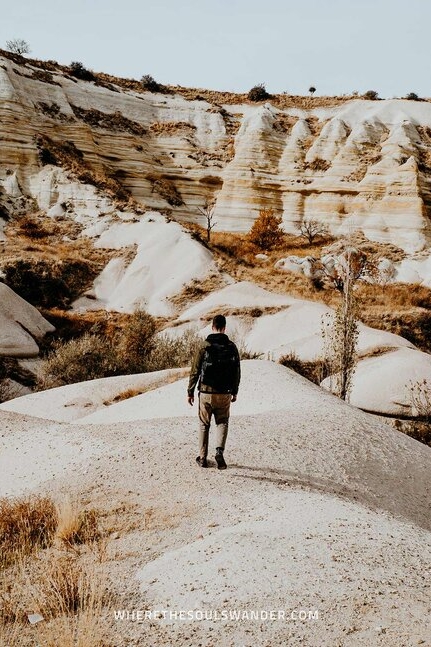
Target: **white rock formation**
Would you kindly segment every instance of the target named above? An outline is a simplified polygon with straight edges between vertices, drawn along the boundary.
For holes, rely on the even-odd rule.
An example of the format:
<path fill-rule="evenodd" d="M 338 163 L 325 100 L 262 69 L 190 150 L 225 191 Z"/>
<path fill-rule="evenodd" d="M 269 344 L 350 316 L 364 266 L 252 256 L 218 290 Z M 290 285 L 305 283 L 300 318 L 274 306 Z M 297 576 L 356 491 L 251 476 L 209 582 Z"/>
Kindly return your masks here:
<path fill-rule="evenodd" d="M 68 78 L 60 69 L 53 73 L 53 84 L 33 78 L 35 70 L 29 62 L 20 66 L 0 56 L 0 116 L 2 143 L 0 178 L 10 195 L 33 194 L 41 208 L 47 210 L 69 198 L 51 169 L 44 169 L 42 175 L 36 139 L 42 132 L 57 143 L 72 142 L 86 166 L 97 174 L 116 178 L 137 200 L 153 209 L 172 208 L 179 218 L 203 222 L 197 208 L 208 198 L 215 200 L 215 213 L 218 229 L 249 230 L 260 208 L 270 206 L 283 215 L 284 228 L 294 232 L 302 220 L 310 217 L 323 220 L 335 236 L 357 228 L 373 240 L 393 243 L 410 252 L 422 249 L 430 242 L 431 168 L 428 164 L 431 146 L 425 130 L 431 126 L 431 103 L 402 100 L 366 101 L 358 99 L 330 107 L 306 110 L 295 107 L 280 109 L 270 103 L 255 105 L 214 105 L 205 101 L 187 101 L 183 96 L 141 93 L 112 86 L 106 87 Z M 82 188 L 76 187 L 74 199 L 93 200 L 94 210 L 104 211 L 96 196 L 82 195 Z M 93 122 L 88 119 L 88 110 L 93 110 Z M 94 111 L 98 111 L 100 118 L 94 122 Z"/>
<path fill-rule="evenodd" d="M 35 492 L 61 499 L 66 491 L 72 499 L 94 505 L 103 498 L 113 510 L 130 505 L 147 522 L 115 540 L 116 559 L 103 563 L 114 593 L 142 596 L 148 610 L 189 610 L 197 616 L 193 619 L 157 617 L 138 627 L 139 643 L 146 646 L 166 643 L 181 647 L 211 643 L 226 647 L 246 644 L 295 645 L 367 647 L 429 644 L 430 489 L 430 449 L 369 415 L 343 403 L 287 369 L 271 362 L 244 361 L 244 382 L 233 410 L 226 452 L 228 469 L 220 475 L 215 470 L 212 450 L 209 470 L 199 470 L 194 463 L 197 440 L 197 409 L 188 406 L 182 381 L 108 407 L 100 406 L 101 384 L 79 385 L 81 399 L 100 408 L 91 423 L 63 424 L 31 417 L 36 399 L 21 398 L 28 408 L 19 414 L 0 408 L 2 426 L 5 430 L 0 457 L 0 497 Z M 262 620 L 205 617 L 206 613 L 228 611 L 252 612 L 282 610 L 285 616 Z M 130 641 L 130 622 L 113 622 L 113 645 Z M 54 391 L 50 412 L 61 403 L 61 392 Z M 300 619 L 299 609 L 319 615 Z M 136 509 L 137 497 L 143 505 Z"/>
<path fill-rule="evenodd" d="M 395 416 L 416 416 L 417 412 L 414 406 L 414 394 L 418 392 L 418 385 L 425 381 L 428 385 L 428 390 L 431 390 L 431 355 L 405 346 L 379 356 L 368 358 L 359 362 L 352 377 L 352 385 L 348 401 L 355 406 L 374 413 Z M 329 389 L 329 377 L 322 382 L 323 387 Z"/>
<path fill-rule="evenodd" d="M 54 330 L 54 327 L 44 319 L 37 309 L 19 296 L 5 284 L 0 282 L 0 355 L 18 357 L 29 357 L 37 355 L 39 351 L 37 340 L 43 337 L 46 333 Z"/>
<path fill-rule="evenodd" d="M 173 312 L 173 308 L 168 299 L 181 291 L 184 286 L 194 280 L 202 279 L 212 272 L 216 273 L 217 269 L 210 252 L 195 240 L 176 222 L 167 222 L 163 216 L 157 213 L 148 213 L 138 222 L 123 222 L 115 223 L 106 228 L 95 243 L 97 247 L 123 250 L 136 246 L 136 252 L 132 260 L 128 261 L 123 257 L 112 259 L 94 282 L 94 289 L 86 296 L 79 298 L 74 304 L 75 310 L 104 309 L 131 312 L 137 309 L 142 309 L 155 316 L 170 316 Z"/>

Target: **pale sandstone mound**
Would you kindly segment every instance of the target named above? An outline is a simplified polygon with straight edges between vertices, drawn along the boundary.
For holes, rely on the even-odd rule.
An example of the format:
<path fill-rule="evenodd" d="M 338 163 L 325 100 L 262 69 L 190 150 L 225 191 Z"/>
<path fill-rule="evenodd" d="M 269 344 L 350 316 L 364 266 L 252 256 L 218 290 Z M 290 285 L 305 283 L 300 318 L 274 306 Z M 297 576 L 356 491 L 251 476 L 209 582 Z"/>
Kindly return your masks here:
<path fill-rule="evenodd" d="M 76 310 L 103 309 L 130 312 L 140 308 L 156 316 L 171 316 L 174 310 L 168 299 L 181 291 L 182 288 L 193 280 L 201 280 L 212 273 L 218 273 L 210 251 L 196 241 L 177 223 L 168 221 L 158 213 L 146 214 L 139 222 L 126 222 L 114 223 L 106 228 L 95 243 L 97 247 L 123 250 L 136 248 L 131 261 L 124 256 L 112 259 L 95 280 L 93 290 L 73 304 Z"/>
<path fill-rule="evenodd" d="M 383 355 L 362 360 L 358 364 L 352 377 L 352 384 L 349 401 L 353 405 L 374 413 L 395 416 L 414 416 L 418 413 L 414 405 L 415 398 L 419 395 L 418 389 L 423 388 L 429 395 L 431 400 L 431 355 L 411 348 L 397 348 Z M 328 378 L 321 383 L 324 388 L 329 388 L 329 380 Z"/>
<path fill-rule="evenodd" d="M 178 319 L 183 325 L 167 329 L 164 333 L 174 336 L 188 327 L 200 330 L 202 335 L 209 334 L 208 315 L 218 310 L 238 310 L 237 314 L 228 318 L 228 334 L 232 334 L 238 343 L 251 352 L 260 353 L 277 361 L 282 355 L 293 353 L 302 361 L 312 361 L 323 357 L 325 352 L 323 334 L 323 327 L 328 318 L 334 311 L 321 303 L 292 298 L 287 295 L 273 293 L 248 282 L 238 282 L 213 292 L 201 301 L 182 312 Z M 384 347 L 405 347 L 414 348 L 413 344 L 401 336 L 384 331 L 374 329 L 359 323 L 358 352 L 362 355 Z M 265 314 L 265 308 L 273 308 L 279 312 Z M 258 309 L 257 315 L 253 316 L 253 309 Z"/>
<path fill-rule="evenodd" d="M 401 644 L 426 644 L 429 636 L 430 486 L 428 477 L 431 464 L 430 449 L 326 393 L 289 370 L 270 362 L 246 361 L 245 383 L 240 390 L 244 410 L 233 415 L 226 457 L 230 467 L 224 472 L 216 471 L 211 450 L 208 471 L 195 466 L 197 418 L 159 418 L 156 410 L 152 419 L 90 426 L 49 423 L 2 410 L 1 494 L 12 496 L 26 489 L 89 497 L 90 491 L 115 506 L 139 500 L 148 518 L 144 531 L 136 528 L 114 540 L 116 559 L 103 562 L 112 591 L 120 601 L 119 608 L 128 608 L 132 598 L 134 608 L 208 613 L 225 610 L 256 611 L 318 611 L 318 616 L 306 621 L 287 616 L 268 621 L 227 618 L 215 620 L 159 620 L 115 623 L 117 641 L 134 638 L 145 647 L 168 642 L 183 647 L 208 642 L 208 636 L 217 635 L 216 643 L 225 647 L 235 644 L 295 644 L 397 647 Z M 256 397 L 280 385 L 285 391 L 281 409 L 251 414 Z M 182 388 L 176 397 L 188 409 Z M 164 403 L 172 404 L 167 390 Z"/>
<path fill-rule="evenodd" d="M 90 417 L 94 412 L 110 410 L 124 399 L 136 398 L 139 393 L 153 390 L 182 378 L 189 370 L 179 368 L 141 374 L 117 376 L 86 381 L 17 397 L 0 405 L 0 411 L 7 411 L 24 414 L 43 419 L 61 422 L 75 422 L 82 418 Z"/>
<path fill-rule="evenodd" d="M 296 300 L 285 294 L 276 294 L 247 281 L 242 281 L 231 284 L 204 297 L 201 301 L 182 312 L 177 321 L 184 321 L 196 319 L 217 308 L 232 308 L 275 307 L 279 307 L 289 305 Z"/>
<path fill-rule="evenodd" d="M 18 357 L 27 357 L 36 356 L 39 351 L 37 340 L 43 337 L 46 333 L 54 330 L 54 327 L 47 321 L 42 316 L 37 309 L 19 296 L 3 283 L 0 282 L 0 355 Z"/>

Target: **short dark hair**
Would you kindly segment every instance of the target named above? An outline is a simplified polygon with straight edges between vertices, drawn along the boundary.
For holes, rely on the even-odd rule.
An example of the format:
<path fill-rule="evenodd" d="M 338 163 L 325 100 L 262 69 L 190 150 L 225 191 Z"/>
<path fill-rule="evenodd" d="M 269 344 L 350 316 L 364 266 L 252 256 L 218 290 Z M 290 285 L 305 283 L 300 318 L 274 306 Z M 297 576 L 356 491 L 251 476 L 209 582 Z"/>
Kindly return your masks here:
<path fill-rule="evenodd" d="M 213 328 L 219 331 L 225 328 L 226 326 L 226 318 L 222 315 L 217 315 L 213 317 L 212 324 Z"/>

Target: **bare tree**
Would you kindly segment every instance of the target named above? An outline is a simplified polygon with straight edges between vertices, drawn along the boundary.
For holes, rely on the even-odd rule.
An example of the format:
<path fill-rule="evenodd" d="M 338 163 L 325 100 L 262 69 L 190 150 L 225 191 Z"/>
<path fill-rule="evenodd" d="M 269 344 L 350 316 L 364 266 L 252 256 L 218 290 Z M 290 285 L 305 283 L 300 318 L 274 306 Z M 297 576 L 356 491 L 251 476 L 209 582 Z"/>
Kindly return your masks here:
<path fill-rule="evenodd" d="M 338 259 L 338 264 L 335 270 L 335 275 L 333 278 L 335 287 L 344 294 L 346 290 L 346 281 L 351 286 L 353 286 L 359 279 L 363 279 L 366 275 L 369 264 L 367 260 L 367 256 L 361 251 L 353 247 L 347 247 L 345 251 Z M 353 289 L 352 287 L 348 289 Z"/>
<path fill-rule="evenodd" d="M 299 235 L 307 239 L 310 245 L 312 245 L 315 238 L 319 236 L 326 236 L 328 233 L 326 226 L 314 219 L 304 219 L 299 228 Z"/>
<path fill-rule="evenodd" d="M 331 392 L 344 400 L 348 400 L 353 375 L 357 360 L 356 349 L 359 331 L 357 322 L 358 308 L 354 292 L 354 286 L 357 279 L 357 264 L 351 249 L 347 249 L 341 286 L 341 301 L 333 316 L 329 318 L 323 328 L 326 368 L 330 376 L 329 380 Z"/>
<path fill-rule="evenodd" d="M 23 39 L 19 38 L 16 38 L 11 40 L 6 41 L 6 49 L 11 52 L 15 54 L 22 55 L 30 53 L 31 49 L 29 43 Z"/>
<path fill-rule="evenodd" d="M 206 222 L 207 240 L 208 244 L 210 241 L 211 231 L 217 223 L 214 220 L 214 214 L 215 204 L 211 201 L 207 199 L 205 202 L 203 207 L 198 207 L 200 214 L 204 216 Z"/>

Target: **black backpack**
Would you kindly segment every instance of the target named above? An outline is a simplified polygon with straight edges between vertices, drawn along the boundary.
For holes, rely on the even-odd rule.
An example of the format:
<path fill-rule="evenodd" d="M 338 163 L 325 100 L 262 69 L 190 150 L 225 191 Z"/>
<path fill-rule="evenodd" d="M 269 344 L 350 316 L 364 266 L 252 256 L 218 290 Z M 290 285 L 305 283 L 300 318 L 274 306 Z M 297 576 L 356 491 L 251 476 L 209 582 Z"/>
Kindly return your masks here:
<path fill-rule="evenodd" d="M 221 393 L 230 393 L 234 388 L 239 360 L 237 349 L 233 342 L 230 341 L 226 344 L 216 343 L 212 342 L 204 351 L 200 377 L 200 383 L 211 387 Z"/>

